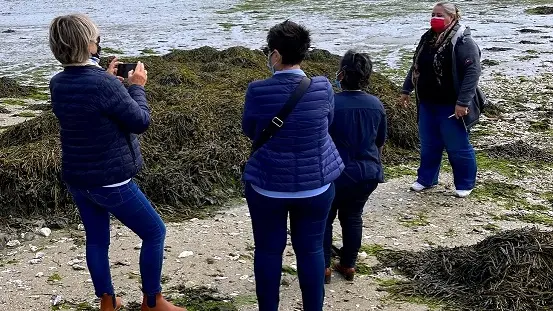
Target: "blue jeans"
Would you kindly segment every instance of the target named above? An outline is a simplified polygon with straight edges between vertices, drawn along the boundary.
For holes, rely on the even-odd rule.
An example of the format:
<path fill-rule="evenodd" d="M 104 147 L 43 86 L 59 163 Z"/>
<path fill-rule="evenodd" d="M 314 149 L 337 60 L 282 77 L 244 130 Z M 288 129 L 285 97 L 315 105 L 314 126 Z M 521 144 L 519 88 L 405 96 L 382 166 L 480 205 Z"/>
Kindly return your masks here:
<path fill-rule="evenodd" d="M 246 190 L 246 197 L 251 215 L 255 247 L 254 269 L 259 311 L 277 311 L 279 304 L 279 290 L 281 279 L 283 255 L 287 240 L 287 218 L 290 213 L 290 222 L 291 240 L 297 259 L 298 275 L 302 296 L 304 311 L 321 311 L 323 307 L 324 295 L 324 273 L 325 269 L 323 247 L 324 234 L 327 218 L 335 192 L 333 184 L 324 194 L 309 198 L 287 199 L 269 198 L 258 193 L 248 184 Z"/>
<path fill-rule="evenodd" d="M 475 187 L 477 168 L 475 152 L 469 140 L 469 134 L 463 123 L 463 119 L 458 119 L 454 117 L 449 118 L 455 111 L 455 107 L 450 105 L 442 105 L 430 104 L 422 102 L 419 106 L 419 133 L 421 144 L 421 159 L 420 166 L 418 170 L 418 182 L 422 185 L 428 187 L 437 185 L 442 159 L 444 147 L 447 152 L 449 161 L 453 169 L 454 183 L 457 190 L 470 190 Z"/>
<path fill-rule="evenodd" d="M 338 216 L 342 229 L 343 246 L 340 252 L 340 265 L 347 268 L 355 268 L 359 250 L 361 246 L 363 222 L 362 216 L 365 204 L 372 193 L 378 186 L 378 181 L 372 182 L 365 182 L 352 185 L 348 187 L 341 188 L 337 188 L 335 197 L 328 218 L 325 233 L 324 247 L 325 261 L 325 265 L 328 269 L 331 265 L 331 253 L 333 230 L 333 223 L 337 215 Z"/>
<path fill-rule="evenodd" d="M 87 263 L 95 289 L 95 293 L 99 298 L 104 294 L 114 294 L 109 265 L 108 252 L 110 241 L 110 213 L 114 216 L 143 240 L 140 255 L 140 269 L 143 291 L 148 299 L 148 305 L 155 304 L 155 295 L 161 292 L 161 275 L 166 228 L 163 222 L 148 200 L 135 183 L 131 181 L 130 183 L 114 188 L 77 189 L 68 187 L 79 210 L 86 234 L 86 257 Z"/>

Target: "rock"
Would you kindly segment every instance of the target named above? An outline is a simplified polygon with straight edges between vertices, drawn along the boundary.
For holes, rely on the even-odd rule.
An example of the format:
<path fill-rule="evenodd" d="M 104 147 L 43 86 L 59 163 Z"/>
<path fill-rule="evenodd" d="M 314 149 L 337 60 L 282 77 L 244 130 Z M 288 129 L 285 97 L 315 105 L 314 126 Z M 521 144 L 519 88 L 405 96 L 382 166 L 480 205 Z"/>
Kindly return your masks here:
<path fill-rule="evenodd" d="M 36 274 L 35 277 L 39 278 L 44 276 L 44 273 L 42 272 L 40 272 Z"/>
<path fill-rule="evenodd" d="M 31 232 L 26 232 L 28 233 L 22 234 L 22 238 L 23 240 L 28 242 L 34 240 L 36 238 L 36 234 L 35 234 Z"/>
<path fill-rule="evenodd" d="M 85 231 L 85 228 L 83 224 L 79 224 L 77 227 L 77 229 L 81 231 Z"/>
<path fill-rule="evenodd" d="M 134 248 L 136 250 L 140 250 L 142 247 L 142 243 L 137 244 Z"/>
<path fill-rule="evenodd" d="M 366 252 L 362 252 L 358 254 L 358 257 L 361 259 L 365 259 L 369 256 L 368 255 Z"/>
<path fill-rule="evenodd" d="M 191 251 L 184 251 L 180 254 L 179 254 L 178 258 L 184 258 L 188 257 L 193 256 L 193 252 Z"/>
<path fill-rule="evenodd" d="M 541 42 L 537 42 L 526 40 L 522 40 L 521 39 L 520 44 L 532 44 L 530 45 L 544 44 Z"/>
<path fill-rule="evenodd" d="M 503 47 L 493 47 L 489 48 L 485 48 L 484 50 L 494 52 L 503 52 L 513 50 L 513 48 Z"/>
<path fill-rule="evenodd" d="M 62 304 L 64 300 L 62 296 L 60 295 L 53 295 L 50 300 L 53 307 L 54 306 L 58 306 Z"/>
<path fill-rule="evenodd" d="M 20 246 L 21 244 L 22 243 L 18 240 L 11 240 L 6 243 L 6 246 L 10 248 L 14 248 Z"/>
<path fill-rule="evenodd" d="M 517 30 L 520 32 L 523 33 L 542 33 L 542 31 L 535 29 L 524 28 L 524 29 Z"/>
<path fill-rule="evenodd" d="M 85 261 L 78 259 L 74 259 L 70 261 L 66 264 L 69 266 L 74 266 L 74 265 L 83 263 Z"/>
<path fill-rule="evenodd" d="M 77 271 L 81 271 L 86 270 L 86 267 L 85 267 L 81 265 L 76 264 L 72 266 L 73 270 Z"/>
<path fill-rule="evenodd" d="M 286 286 L 287 287 L 291 285 L 292 283 L 291 277 L 287 276 L 283 276 L 281 280 L 281 284 L 282 286 Z"/>
<path fill-rule="evenodd" d="M 122 260 L 124 261 L 117 261 L 113 263 L 113 266 L 129 266 L 131 265 L 130 261 L 126 260 Z"/>
<path fill-rule="evenodd" d="M 39 248 L 33 245 L 29 244 L 30 251 L 32 252 L 36 252 L 38 249 Z"/>
<path fill-rule="evenodd" d="M 11 33 L 15 33 L 15 30 L 9 28 L 9 29 L 3 31 L 1 32 L 7 34 Z"/>
<path fill-rule="evenodd" d="M 44 237 L 49 237 L 51 234 L 51 229 L 50 229 L 46 227 L 45 227 L 38 230 L 38 234 L 39 234 Z"/>
<path fill-rule="evenodd" d="M 45 257 L 45 253 L 43 252 L 39 252 L 35 254 L 35 259 L 41 259 Z"/>
<path fill-rule="evenodd" d="M 38 264 L 42 262 L 42 259 L 38 258 L 33 259 L 29 260 L 29 264 Z"/>
<path fill-rule="evenodd" d="M 3 250 L 6 246 L 7 243 L 9 239 L 7 235 L 0 233 L 0 250 Z"/>
<path fill-rule="evenodd" d="M 52 220 L 47 223 L 47 226 L 52 229 L 58 230 L 67 228 L 69 221 L 67 218 L 58 218 L 53 220 Z"/>

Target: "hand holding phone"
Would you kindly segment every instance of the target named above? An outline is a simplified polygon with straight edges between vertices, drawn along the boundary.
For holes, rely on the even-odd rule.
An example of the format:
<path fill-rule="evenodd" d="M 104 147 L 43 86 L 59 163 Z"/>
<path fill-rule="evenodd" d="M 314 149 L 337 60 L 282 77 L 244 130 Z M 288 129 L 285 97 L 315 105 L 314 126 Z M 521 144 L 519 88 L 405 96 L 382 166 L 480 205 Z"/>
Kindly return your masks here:
<path fill-rule="evenodd" d="M 142 62 L 138 61 L 134 69 L 129 71 L 128 72 L 128 80 L 129 84 L 133 85 L 134 84 L 138 85 L 145 86 L 145 85 L 147 81 L 147 72 L 144 67 L 144 65 Z"/>
<path fill-rule="evenodd" d="M 117 66 L 117 76 L 124 78 L 128 78 L 128 74 L 130 71 L 135 69 L 137 65 L 136 63 L 119 63 Z"/>

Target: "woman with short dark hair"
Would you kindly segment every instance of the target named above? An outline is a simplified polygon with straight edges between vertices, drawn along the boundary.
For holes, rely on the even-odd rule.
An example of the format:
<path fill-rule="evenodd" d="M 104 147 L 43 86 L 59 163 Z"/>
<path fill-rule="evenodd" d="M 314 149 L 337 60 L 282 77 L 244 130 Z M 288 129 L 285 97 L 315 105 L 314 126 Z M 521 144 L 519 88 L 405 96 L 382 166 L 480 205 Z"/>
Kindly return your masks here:
<path fill-rule="evenodd" d="M 268 67 L 274 75 L 266 80 L 252 82 L 247 89 L 243 119 L 243 132 L 253 141 L 254 151 L 246 164 L 243 178 L 246 183 L 246 197 L 251 215 L 255 246 L 254 264 L 257 296 L 260 311 L 277 311 L 279 304 L 279 288 L 281 279 L 282 257 L 287 241 L 287 219 L 290 214 L 291 240 L 297 257 L 298 275 L 305 311 L 322 311 L 324 296 L 324 268 L 323 241 L 327 217 L 334 195 L 333 181 L 340 176 L 343 166 L 338 152 L 328 133 L 328 127 L 332 121 L 334 110 L 333 89 L 326 77 L 307 78 L 300 66 L 308 51 L 311 41 L 309 32 L 303 27 L 288 20 L 271 28 L 267 36 L 268 50 Z M 298 100 L 288 116 L 282 119 L 276 117 L 294 96 Z M 276 124 L 278 130 L 262 143 L 260 143 L 271 124 Z M 303 92 L 296 92 L 303 87 Z"/>
<path fill-rule="evenodd" d="M 335 181 L 336 193 L 328 219 L 326 228 L 324 245 L 326 270 L 325 275 L 326 284 L 331 282 L 331 252 L 333 223 L 337 215 L 342 228 L 343 246 L 340 251 L 340 262 L 333 267 L 349 281 L 354 278 L 357 255 L 361 245 L 362 231 L 363 224 L 362 215 L 364 207 L 370 195 L 384 179 L 381 161 L 382 149 L 385 143 L 387 127 L 385 110 L 379 99 L 365 91 L 369 84 L 373 66 L 372 62 L 367 54 L 348 51 L 341 60 L 336 80 L 342 92 L 335 95 L 334 121 L 330 127 L 330 134 L 337 147 L 345 165 L 345 169 L 339 178 Z"/>

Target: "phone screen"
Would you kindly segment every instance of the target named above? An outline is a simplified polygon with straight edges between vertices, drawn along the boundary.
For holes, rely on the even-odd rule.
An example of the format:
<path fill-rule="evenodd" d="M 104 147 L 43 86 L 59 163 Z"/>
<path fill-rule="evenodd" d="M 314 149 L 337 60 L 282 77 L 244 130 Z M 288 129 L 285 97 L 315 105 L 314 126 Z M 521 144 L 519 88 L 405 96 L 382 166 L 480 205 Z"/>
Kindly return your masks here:
<path fill-rule="evenodd" d="M 135 63 L 121 63 L 123 64 L 119 64 L 117 68 L 117 76 L 119 76 L 123 78 L 128 78 L 128 75 L 129 71 L 134 70 L 137 64 Z"/>

